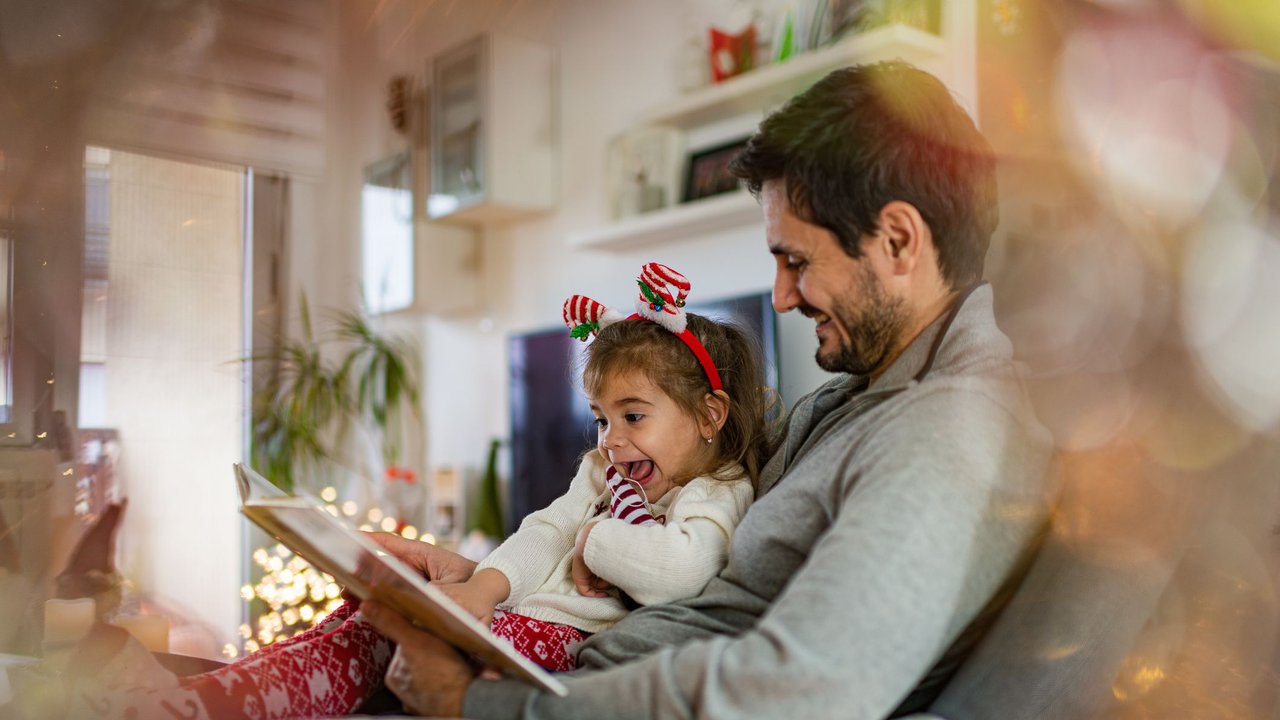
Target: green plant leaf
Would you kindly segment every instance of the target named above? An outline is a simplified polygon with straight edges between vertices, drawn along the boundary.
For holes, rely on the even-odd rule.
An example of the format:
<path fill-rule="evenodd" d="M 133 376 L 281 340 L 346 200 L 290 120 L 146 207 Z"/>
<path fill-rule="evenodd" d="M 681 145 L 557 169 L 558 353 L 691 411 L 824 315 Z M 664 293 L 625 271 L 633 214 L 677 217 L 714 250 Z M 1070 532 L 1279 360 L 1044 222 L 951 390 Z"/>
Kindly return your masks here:
<path fill-rule="evenodd" d="M 333 331 L 317 334 L 304 293 L 300 297 L 302 333 L 300 338 L 280 337 L 273 352 L 253 355 L 254 362 L 270 362 L 273 371 L 268 381 L 255 391 L 251 404 L 251 456 L 273 482 L 289 491 L 298 473 L 335 458 L 337 448 L 332 443 L 346 437 L 352 424 L 372 426 L 381 436 L 383 457 L 391 464 L 399 457 L 401 416 L 407 410 L 420 417 L 420 396 L 413 369 L 418 365 L 412 347 L 397 338 L 380 336 L 359 312 L 337 311 L 324 314 Z M 326 347 L 341 345 L 336 365 L 326 362 Z"/>

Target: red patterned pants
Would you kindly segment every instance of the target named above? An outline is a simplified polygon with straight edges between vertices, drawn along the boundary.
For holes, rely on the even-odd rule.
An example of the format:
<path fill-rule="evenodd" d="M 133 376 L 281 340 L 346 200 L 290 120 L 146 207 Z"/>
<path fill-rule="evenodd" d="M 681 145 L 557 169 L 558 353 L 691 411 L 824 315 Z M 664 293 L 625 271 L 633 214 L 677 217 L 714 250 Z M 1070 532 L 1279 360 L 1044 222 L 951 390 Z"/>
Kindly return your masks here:
<path fill-rule="evenodd" d="M 491 627 L 493 634 L 510 642 L 518 652 L 543 668 L 554 672 L 574 670 L 577 666 L 577 655 L 578 645 L 591 635 L 571 626 L 553 623 L 514 613 L 497 610 L 494 615 Z"/>
<path fill-rule="evenodd" d="M 323 623 L 298 636 L 267 647 L 232 664 L 210 672 L 182 679 L 178 686 L 159 689 L 136 688 L 107 682 L 89 691 L 81 689 L 71 695 L 66 717 L 80 719 L 163 720 L 278 720 L 319 717 L 335 717 L 352 713 L 380 687 L 395 647 L 349 605 L 344 605 Z"/>
<path fill-rule="evenodd" d="M 190 720 L 226 720 L 237 718 L 264 720 L 339 716 L 352 713 L 380 687 L 395 647 L 348 604 L 343 606 L 324 622 L 301 635 L 269 646 L 224 668 L 182 679 L 178 686 L 161 689 L 132 688 L 108 683 L 91 692 L 77 691 L 71 698 L 67 717 L 136 720 L 156 718 Z M 540 666 L 551 671 L 566 671 L 576 668 L 577 645 L 590 635 L 568 625 L 560 625 L 516 614 L 496 610 L 491 631 L 510 642 L 516 650 Z"/>

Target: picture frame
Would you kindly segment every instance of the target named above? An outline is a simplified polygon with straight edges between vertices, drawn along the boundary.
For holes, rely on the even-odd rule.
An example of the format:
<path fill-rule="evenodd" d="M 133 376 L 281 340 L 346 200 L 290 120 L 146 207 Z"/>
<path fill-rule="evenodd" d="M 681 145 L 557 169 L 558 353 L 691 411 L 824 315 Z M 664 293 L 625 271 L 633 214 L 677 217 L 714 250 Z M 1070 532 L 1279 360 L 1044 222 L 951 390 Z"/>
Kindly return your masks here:
<path fill-rule="evenodd" d="M 732 141 L 696 151 L 690 153 L 687 161 L 682 198 L 682 202 L 690 202 L 734 191 L 740 188 L 741 182 L 729 173 L 728 165 L 746 145 L 749 138 L 743 137 Z"/>
<path fill-rule="evenodd" d="M 681 130 L 662 126 L 633 129 L 613 138 L 608 149 L 607 169 L 608 193 L 612 218 L 618 220 L 668 207 L 680 201 L 685 136 Z"/>

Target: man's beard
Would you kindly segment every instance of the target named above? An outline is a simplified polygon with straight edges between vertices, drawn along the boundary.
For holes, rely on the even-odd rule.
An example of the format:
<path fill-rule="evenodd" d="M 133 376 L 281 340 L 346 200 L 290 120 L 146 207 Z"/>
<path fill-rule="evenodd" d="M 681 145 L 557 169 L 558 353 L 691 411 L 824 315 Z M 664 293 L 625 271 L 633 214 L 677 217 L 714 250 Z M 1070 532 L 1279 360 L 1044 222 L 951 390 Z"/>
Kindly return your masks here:
<path fill-rule="evenodd" d="M 882 365 L 895 349 L 908 322 L 908 312 L 905 300 L 891 297 L 885 292 L 883 286 L 870 267 L 863 265 L 856 290 L 833 300 L 832 316 L 850 335 L 848 343 L 838 336 L 839 346 L 834 353 L 824 354 L 820 346 L 815 356 L 818 366 L 827 371 L 863 375 L 882 369 Z"/>

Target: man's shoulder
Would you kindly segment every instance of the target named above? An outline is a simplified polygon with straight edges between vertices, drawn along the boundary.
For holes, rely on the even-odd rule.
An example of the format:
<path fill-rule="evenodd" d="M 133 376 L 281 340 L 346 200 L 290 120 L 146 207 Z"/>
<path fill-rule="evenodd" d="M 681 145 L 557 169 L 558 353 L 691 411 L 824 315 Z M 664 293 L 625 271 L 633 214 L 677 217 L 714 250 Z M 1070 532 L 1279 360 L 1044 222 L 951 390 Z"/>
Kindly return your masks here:
<path fill-rule="evenodd" d="M 1038 420 L 1020 383 L 1014 377 L 995 375 L 942 376 L 914 385 L 880 406 L 864 426 L 848 428 L 847 439 L 852 455 L 873 462 L 889 462 L 894 465 L 909 464 L 939 464 L 958 472 L 965 464 L 993 462 L 1000 457 L 1017 458 L 1018 464 L 1038 465 L 1041 457 L 1047 455 L 1052 445 L 1050 434 Z"/>
<path fill-rule="evenodd" d="M 1024 424 L 1038 424 L 1023 382 L 1010 363 L 999 366 L 990 366 L 982 372 L 934 375 L 913 383 L 882 405 L 882 421 L 896 426 L 904 424 L 940 430 L 987 425 Z"/>
<path fill-rule="evenodd" d="M 818 397 L 833 391 L 838 392 L 849 391 L 859 383 L 858 377 L 845 373 L 837 373 L 808 393 L 800 397 L 793 406 L 792 413 L 797 408 L 811 403 Z"/>
<path fill-rule="evenodd" d="M 911 386 L 902 395 L 903 410 L 907 412 L 944 413 L 987 411 L 995 412 L 1001 410 L 1013 419 L 1022 422 L 1036 422 L 1021 366 L 1010 360 L 977 363 L 960 371 L 934 374 Z"/>
<path fill-rule="evenodd" d="M 870 448 L 892 446 L 903 451 L 914 451 L 964 438 L 977 443 L 998 442 L 1014 428 L 1038 444 L 1047 433 L 1037 419 L 1022 381 L 1009 362 L 1001 366 L 989 366 L 981 372 L 930 375 L 921 381 L 910 381 L 906 386 L 889 391 L 856 395 L 850 398 L 849 412 L 831 427 L 828 445 L 840 452 L 858 454 Z"/>

